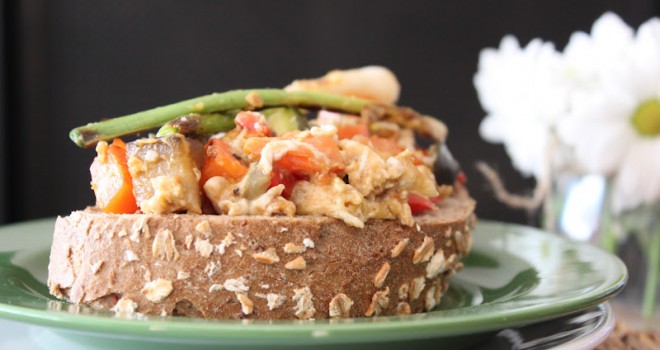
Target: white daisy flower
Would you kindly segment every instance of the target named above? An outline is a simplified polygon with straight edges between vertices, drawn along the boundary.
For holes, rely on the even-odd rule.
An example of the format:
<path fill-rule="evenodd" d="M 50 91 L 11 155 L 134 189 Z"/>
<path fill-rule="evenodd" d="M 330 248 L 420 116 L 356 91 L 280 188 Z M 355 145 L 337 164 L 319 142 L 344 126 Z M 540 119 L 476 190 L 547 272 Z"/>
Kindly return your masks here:
<path fill-rule="evenodd" d="M 578 160 L 588 172 L 607 175 L 613 178 L 612 205 L 615 212 L 634 208 L 643 204 L 650 204 L 660 200 L 660 20 L 656 18 L 645 22 L 636 33 L 615 14 L 607 13 L 595 22 L 590 35 L 578 32 L 572 36 L 565 50 L 565 55 L 572 77 L 577 85 L 571 96 L 571 107 L 569 117 L 559 121 L 558 127 L 559 135 L 566 144 L 573 147 Z"/>
<path fill-rule="evenodd" d="M 526 47 L 522 48 L 514 36 L 506 36 L 502 40 L 498 49 L 489 48 L 481 51 L 478 70 L 474 78 L 474 82 L 480 102 L 487 114 L 480 127 L 480 134 L 487 141 L 504 144 L 515 168 L 525 175 L 539 177 L 543 174 L 548 144 L 554 123 L 566 114 L 568 102 L 568 81 L 564 76 L 565 67 L 560 53 L 556 51 L 553 44 L 536 39 L 532 40 Z"/>

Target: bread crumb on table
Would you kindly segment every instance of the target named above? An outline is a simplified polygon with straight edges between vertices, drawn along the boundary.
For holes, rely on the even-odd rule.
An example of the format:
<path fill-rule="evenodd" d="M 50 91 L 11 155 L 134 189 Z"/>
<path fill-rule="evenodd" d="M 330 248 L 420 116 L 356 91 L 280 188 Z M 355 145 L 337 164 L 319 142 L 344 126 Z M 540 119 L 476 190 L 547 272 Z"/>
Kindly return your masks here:
<path fill-rule="evenodd" d="M 595 350 L 626 350 L 630 349 L 639 350 L 652 350 L 660 348 L 660 332 L 646 331 L 642 331 L 634 329 L 621 320 L 617 320 L 614 330 L 605 341 L 595 348 Z"/>

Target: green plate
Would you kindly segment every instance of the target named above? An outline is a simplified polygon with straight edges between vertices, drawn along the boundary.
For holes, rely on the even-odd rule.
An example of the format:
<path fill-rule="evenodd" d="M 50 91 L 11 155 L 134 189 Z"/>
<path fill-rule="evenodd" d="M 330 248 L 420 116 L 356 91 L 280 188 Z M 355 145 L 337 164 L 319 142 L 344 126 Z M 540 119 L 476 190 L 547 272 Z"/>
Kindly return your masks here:
<path fill-rule="evenodd" d="M 58 334 L 71 340 L 101 348 L 144 348 L 145 344 L 162 348 L 193 347 L 260 348 L 266 345 L 272 349 L 300 346 L 323 348 L 389 348 L 441 346 L 452 348 L 471 345 L 501 329 L 546 320 L 594 306 L 611 298 L 623 288 L 627 277 L 625 266 L 615 257 L 587 244 L 573 242 L 529 227 L 480 220 L 474 233 L 474 245 L 470 256 L 464 260 L 465 269 L 451 280 L 450 288 L 436 311 L 401 317 L 385 317 L 328 321 L 260 321 L 208 320 L 171 317 L 135 316 L 131 319 L 117 318 L 114 313 L 66 303 L 49 296 L 46 285 L 48 257 L 54 220 L 48 219 L 0 227 L 0 317 L 51 327 Z"/>

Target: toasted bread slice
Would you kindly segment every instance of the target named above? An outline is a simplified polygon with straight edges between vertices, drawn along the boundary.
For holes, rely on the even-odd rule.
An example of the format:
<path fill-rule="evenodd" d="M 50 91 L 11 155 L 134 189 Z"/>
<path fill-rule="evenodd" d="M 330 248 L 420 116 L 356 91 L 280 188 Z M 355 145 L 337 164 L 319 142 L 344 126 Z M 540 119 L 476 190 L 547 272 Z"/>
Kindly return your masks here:
<path fill-rule="evenodd" d="M 370 220 L 363 229 L 352 227 L 339 220 L 321 216 L 276 217 L 174 214 L 161 215 L 143 214 L 112 215 L 89 209 L 57 219 L 50 259 L 48 283 L 51 293 L 71 301 L 122 312 L 214 318 L 289 319 L 357 317 L 414 313 L 432 309 L 447 289 L 448 277 L 462 267 L 459 259 L 467 254 L 471 245 L 470 231 L 474 223 L 474 201 L 463 193 L 440 202 L 438 208 L 416 217 L 416 225 L 406 226 L 395 220 Z"/>

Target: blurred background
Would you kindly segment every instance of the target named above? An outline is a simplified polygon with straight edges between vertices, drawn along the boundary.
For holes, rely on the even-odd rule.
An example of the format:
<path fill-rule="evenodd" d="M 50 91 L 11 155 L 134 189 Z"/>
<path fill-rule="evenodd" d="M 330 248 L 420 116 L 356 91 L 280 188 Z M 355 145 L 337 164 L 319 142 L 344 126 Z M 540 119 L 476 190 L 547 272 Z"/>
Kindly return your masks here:
<path fill-rule="evenodd" d="M 611 9 L 635 28 L 649 17 L 660 15 L 660 2 L 656 0 L 613 1 L 597 0 L 567 1 L 413 1 L 409 0 L 355 1 L 144 1 L 3 0 L 0 9 L 0 193 L 0 224 L 68 213 L 94 203 L 88 169 L 95 153 L 93 149 L 79 149 L 67 138 L 70 128 L 103 118 L 117 116 L 213 92 L 237 88 L 282 87 L 295 78 L 317 77 L 332 69 L 376 64 L 387 66 L 397 74 L 403 88 L 400 103 L 444 120 L 450 129 L 449 146 L 464 167 L 471 192 L 478 201 L 478 215 L 483 218 L 531 224 L 537 223 L 534 216 L 499 205 L 473 164 L 482 159 L 497 169 L 510 189 L 520 194 L 530 193 L 534 182 L 515 173 L 502 146 L 483 142 L 477 130 L 484 113 L 479 104 L 472 82 L 481 48 L 497 47 L 503 35 L 514 33 L 525 46 L 534 36 L 554 42 L 561 50 L 574 30 L 589 31 L 594 19 Z"/>

